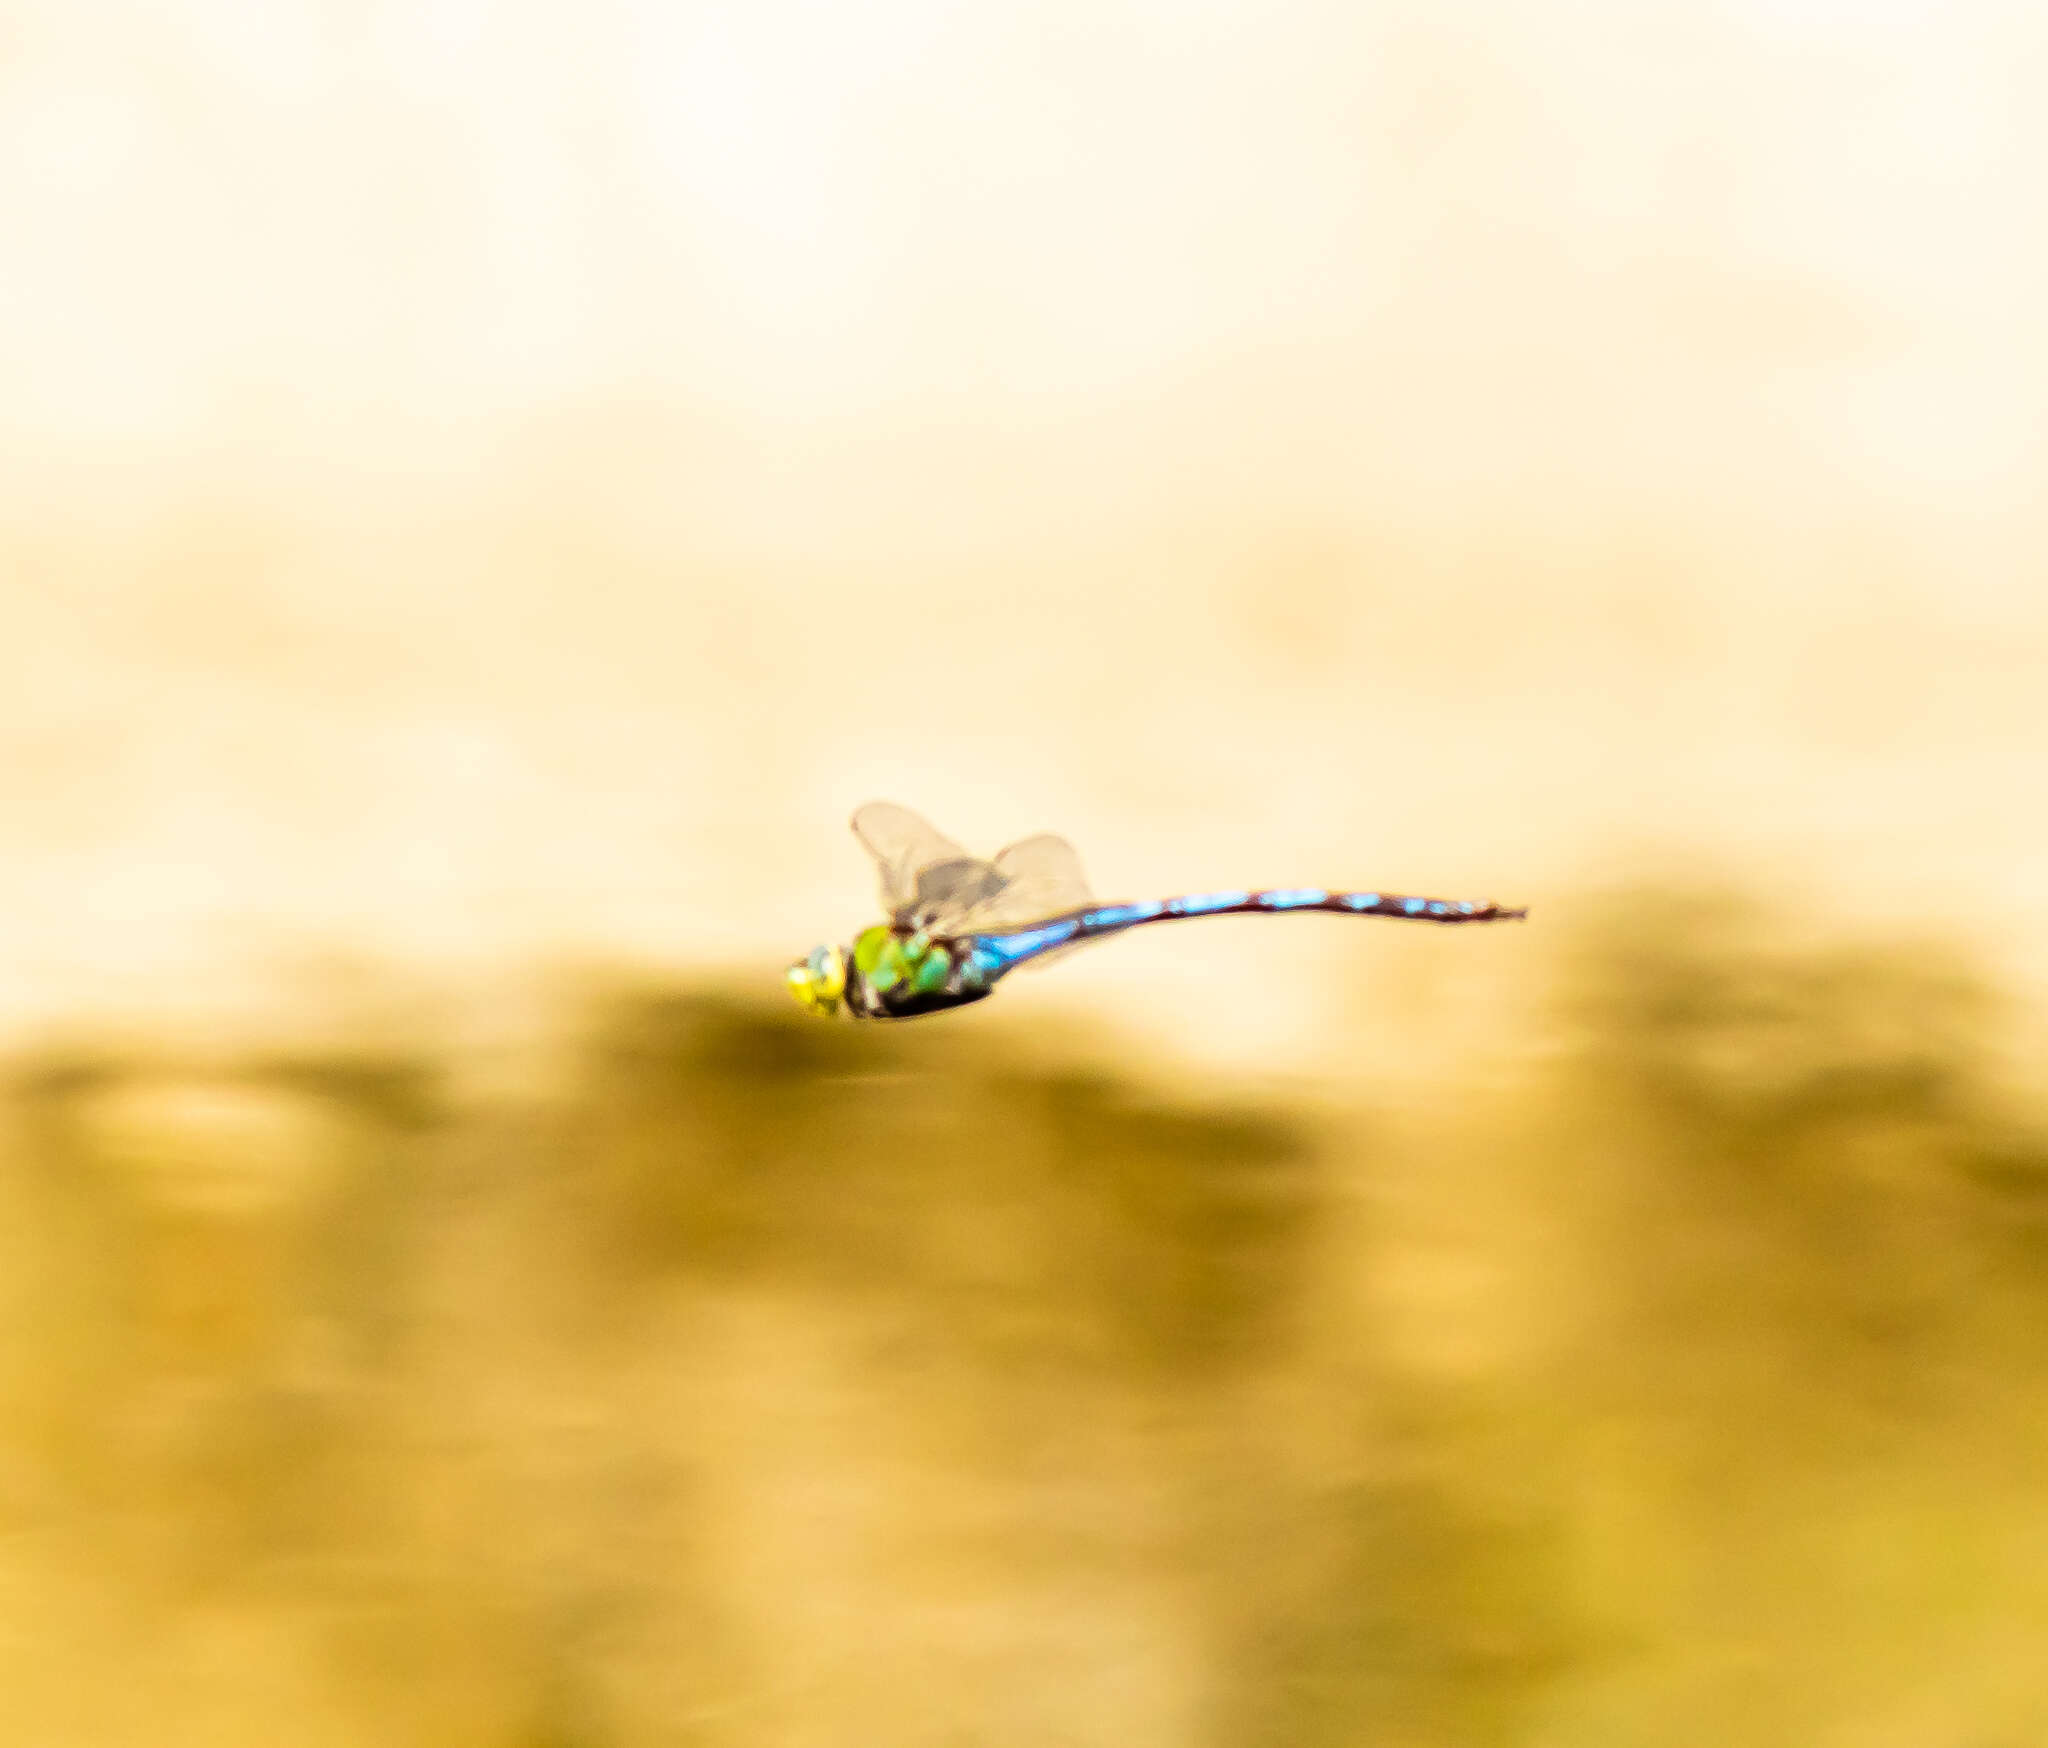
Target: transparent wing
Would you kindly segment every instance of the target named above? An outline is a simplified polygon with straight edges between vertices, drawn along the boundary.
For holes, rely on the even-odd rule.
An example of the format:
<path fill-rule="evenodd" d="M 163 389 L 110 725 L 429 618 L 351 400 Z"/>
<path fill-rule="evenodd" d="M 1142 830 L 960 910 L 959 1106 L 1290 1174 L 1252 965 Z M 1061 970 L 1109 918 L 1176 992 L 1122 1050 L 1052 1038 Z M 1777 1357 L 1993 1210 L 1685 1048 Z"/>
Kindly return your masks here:
<path fill-rule="evenodd" d="M 860 806 L 851 817 L 851 828 L 877 865 L 883 908 L 891 914 L 911 903 L 915 897 L 917 873 L 926 865 L 968 858 L 965 849 L 942 835 L 917 813 L 894 803 L 877 801 Z"/>
<path fill-rule="evenodd" d="M 1000 882 L 959 920 L 964 932 L 993 933 L 1026 927 L 1054 916 L 1089 906 L 1094 900 L 1077 853 L 1064 838 L 1041 833 L 1013 844 L 1000 851 L 990 866 Z"/>
<path fill-rule="evenodd" d="M 1076 852 L 1065 839 L 1044 834 L 1014 844 L 998 854 L 993 867 L 1007 874 L 1006 886 L 970 919 L 975 932 L 1000 933 L 1023 929 L 1056 916 L 1091 907 L 1095 901 Z M 1059 962 L 1101 939 L 1095 936 L 1042 952 L 1015 967 L 1018 972 L 1036 971 Z"/>
<path fill-rule="evenodd" d="M 998 854 L 992 866 L 1006 877 L 1004 888 L 970 916 L 973 932 L 1000 933 L 1026 928 L 1049 918 L 1093 907 L 1097 903 L 1077 853 L 1065 838 L 1043 833 L 1009 846 Z M 1059 962 L 1105 938 L 1097 936 L 1073 942 L 1035 955 L 1015 968 L 1019 972 L 1037 971 Z"/>
<path fill-rule="evenodd" d="M 852 815 L 852 828 L 877 865 L 883 907 L 891 917 L 946 933 L 959 932 L 958 920 L 988 900 L 1004 882 L 993 865 L 972 856 L 913 811 L 890 802 L 871 802 Z"/>
<path fill-rule="evenodd" d="M 1096 945 L 1105 937 L 1092 937 L 1049 949 L 1026 960 L 1012 969 L 1012 975 L 1036 972 Z"/>

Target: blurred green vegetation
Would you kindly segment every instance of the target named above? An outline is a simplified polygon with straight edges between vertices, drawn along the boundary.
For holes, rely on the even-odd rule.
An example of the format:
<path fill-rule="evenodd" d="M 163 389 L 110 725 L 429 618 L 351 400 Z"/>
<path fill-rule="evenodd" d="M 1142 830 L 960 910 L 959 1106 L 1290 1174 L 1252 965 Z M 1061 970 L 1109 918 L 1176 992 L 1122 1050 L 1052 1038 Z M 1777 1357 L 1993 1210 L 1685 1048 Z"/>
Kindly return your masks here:
<path fill-rule="evenodd" d="M 1101 1043 L 1023 1046 L 999 1022 L 833 1027 L 728 992 L 617 981 L 580 1002 L 521 1074 L 472 1075 L 461 1048 L 370 1037 L 318 1051 L 53 1047 L 12 1064 L 0 1144 L 0 1738 L 35 1743 L 486 1745 L 1132 1743 L 1241 1745 L 2026 1744 L 2048 1732 L 2048 1144 L 2000 1061 L 2012 1018 L 1973 969 L 1932 945 L 1830 943 L 1725 894 L 1634 890 L 1560 923 L 1546 1048 L 1511 1080 L 1450 1090 L 1420 1113 L 1173 1096 Z"/>

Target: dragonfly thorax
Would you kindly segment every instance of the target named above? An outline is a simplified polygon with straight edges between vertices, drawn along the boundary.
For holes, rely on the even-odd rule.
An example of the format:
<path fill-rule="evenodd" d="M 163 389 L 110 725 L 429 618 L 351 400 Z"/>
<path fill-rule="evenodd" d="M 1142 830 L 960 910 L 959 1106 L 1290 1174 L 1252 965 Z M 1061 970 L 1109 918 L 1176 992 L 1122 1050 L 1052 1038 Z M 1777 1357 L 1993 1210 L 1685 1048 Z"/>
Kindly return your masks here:
<path fill-rule="evenodd" d="M 959 941 L 885 923 L 863 930 L 849 950 L 844 1000 L 848 1013 L 861 1019 L 906 1018 L 962 1005 L 988 995 L 990 985 L 977 958 Z"/>

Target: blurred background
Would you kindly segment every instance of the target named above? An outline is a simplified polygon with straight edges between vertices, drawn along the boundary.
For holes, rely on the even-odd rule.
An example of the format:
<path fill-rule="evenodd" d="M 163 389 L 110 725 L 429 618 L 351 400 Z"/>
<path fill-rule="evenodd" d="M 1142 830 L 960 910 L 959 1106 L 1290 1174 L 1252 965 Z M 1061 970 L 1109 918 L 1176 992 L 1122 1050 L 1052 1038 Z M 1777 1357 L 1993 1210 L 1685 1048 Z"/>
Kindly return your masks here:
<path fill-rule="evenodd" d="M 47 1744 L 864 1745 L 1836 1744 L 2008 1748 L 2048 1739 L 2047 835 L 2042 831 L 2048 22 L 2020 0 L 1702 0 L 1684 7 L 1298 0 L 671 0 L 0 0 L 0 1735 Z M 1312 881 L 1530 904 L 1527 927 L 1454 930 L 1244 920 L 1138 933 L 942 1021 L 861 1032 L 783 1011 L 781 964 L 875 911 L 849 810 L 900 799 L 981 851 L 1042 828 L 1069 834 L 1107 897 Z"/>

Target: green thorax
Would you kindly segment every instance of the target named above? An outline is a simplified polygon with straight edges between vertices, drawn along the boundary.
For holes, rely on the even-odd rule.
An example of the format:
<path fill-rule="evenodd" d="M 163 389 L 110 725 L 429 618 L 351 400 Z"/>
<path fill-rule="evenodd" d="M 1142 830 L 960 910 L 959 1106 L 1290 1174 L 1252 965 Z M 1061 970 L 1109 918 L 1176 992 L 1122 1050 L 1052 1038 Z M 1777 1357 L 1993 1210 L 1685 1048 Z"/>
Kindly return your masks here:
<path fill-rule="evenodd" d="M 922 932 L 901 937 L 887 924 L 877 924 L 863 931 L 854 941 L 853 964 L 873 992 L 886 998 L 894 994 L 935 994 L 945 987 L 954 962 L 949 950 Z"/>

